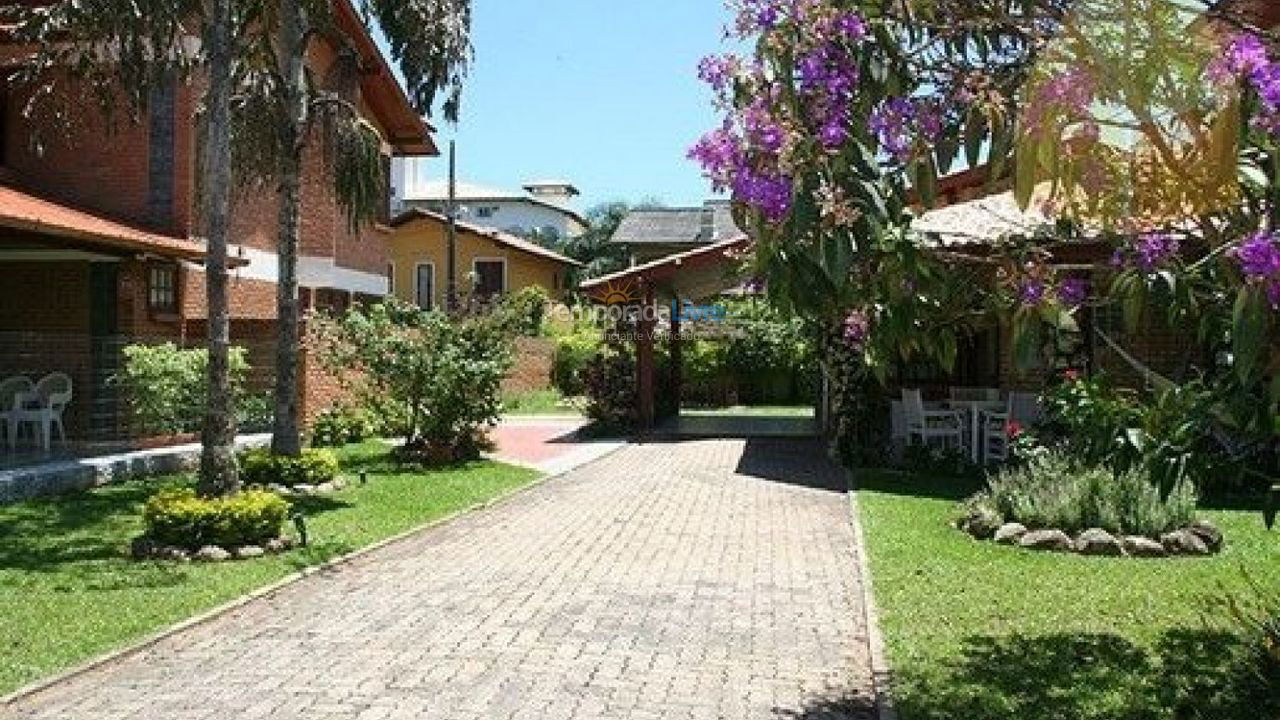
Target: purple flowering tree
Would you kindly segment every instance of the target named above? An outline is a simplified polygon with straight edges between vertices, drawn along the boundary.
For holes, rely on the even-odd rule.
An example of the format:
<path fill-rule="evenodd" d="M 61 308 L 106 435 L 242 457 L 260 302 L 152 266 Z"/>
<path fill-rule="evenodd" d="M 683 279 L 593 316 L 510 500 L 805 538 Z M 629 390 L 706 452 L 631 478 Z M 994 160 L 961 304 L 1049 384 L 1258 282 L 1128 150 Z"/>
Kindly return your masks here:
<path fill-rule="evenodd" d="M 753 259 L 775 302 L 819 324 L 836 348 L 864 367 L 881 371 L 900 357 L 927 357 L 949 367 L 959 340 L 982 314 L 994 308 L 1012 318 L 1019 358 L 1033 358 L 1045 327 L 1071 328 L 1075 309 L 1088 302 L 1121 301 L 1134 322 L 1160 309 L 1181 326 L 1199 326 L 1205 338 L 1229 338 L 1235 395 L 1265 398 L 1258 385 L 1278 370 L 1280 203 L 1276 203 L 1280 160 L 1280 55 L 1267 44 L 1269 36 L 1226 5 L 1199 0 L 1010 0 L 1006 2 L 883 3 L 872 0 L 730 0 L 738 12 L 731 32 L 755 45 L 749 56 L 709 58 L 699 73 L 715 89 L 726 120 L 690 150 L 717 188 L 732 194 L 741 224 L 757 242 Z M 1001 271 L 986 274 L 931 254 L 910 227 L 915 212 L 934 203 L 940 176 L 962 167 L 985 167 L 991 179 L 1013 178 L 1017 200 L 1114 247 L 1112 283 L 1056 273 L 1034 240 L 990 259 Z M 1274 401 L 1254 419 L 1274 423 Z M 1270 394 L 1280 400 L 1280 380 Z"/>

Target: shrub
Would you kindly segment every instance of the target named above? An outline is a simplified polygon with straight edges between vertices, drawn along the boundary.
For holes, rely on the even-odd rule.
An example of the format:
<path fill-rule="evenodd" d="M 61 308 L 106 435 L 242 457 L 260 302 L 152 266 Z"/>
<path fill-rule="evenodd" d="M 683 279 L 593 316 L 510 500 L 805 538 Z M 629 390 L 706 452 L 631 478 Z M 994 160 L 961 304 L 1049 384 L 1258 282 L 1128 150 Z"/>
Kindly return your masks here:
<path fill-rule="evenodd" d="M 531 337 L 535 337 L 541 334 L 548 309 L 551 301 L 545 290 L 538 286 L 527 286 L 518 291 L 502 296 L 499 302 L 498 312 L 506 314 L 510 319 L 512 330 L 519 334 Z"/>
<path fill-rule="evenodd" d="M 936 446 L 912 443 L 905 448 L 901 467 L 914 473 L 935 476 L 980 479 L 982 470 L 980 466 L 973 462 L 968 452 L 962 449 L 952 448 L 940 448 Z"/>
<path fill-rule="evenodd" d="M 237 427 L 240 432 L 267 432 L 271 430 L 274 416 L 274 401 L 272 393 L 268 392 L 253 394 L 243 394 L 236 399 L 236 405 Z"/>
<path fill-rule="evenodd" d="M 245 484 L 261 486 L 276 484 L 288 486 L 307 485 L 318 485 L 333 481 L 339 472 L 339 464 L 336 456 L 330 450 L 314 449 L 305 449 L 300 457 L 294 457 L 274 454 L 267 447 L 244 452 L 240 458 L 241 476 Z"/>
<path fill-rule="evenodd" d="M 317 447 L 336 447 L 348 444 L 362 442 L 376 436 L 379 430 L 377 423 L 371 412 L 364 408 L 347 405 L 337 405 L 324 410 L 313 422 L 311 430 L 311 443 Z"/>
<path fill-rule="evenodd" d="M 582 374 L 588 398 L 587 414 L 602 430 L 626 430 L 634 427 L 638 419 L 636 415 L 638 403 L 636 380 L 636 366 L 630 354 L 617 348 L 607 348 L 594 356 L 588 363 Z"/>
<path fill-rule="evenodd" d="M 1019 522 L 1033 529 L 1060 529 L 1070 534 L 1091 528 L 1101 528 L 1115 534 L 1154 536 L 1194 523 L 1197 497 L 1190 482 L 1179 483 L 1165 499 L 1143 473 L 1131 470 L 1117 473 L 1103 466 L 1085 464 L 1061 450 L 1030 457 L 1024 465 L 1002 469 L 989 480 L 988 489 L 970 500 L 971 506 L 993 510 L 1005 521 Z"/>
<path fill-rule="evenodd" d="M 1245 708 L 1256 717 L 1280 717 L 1280 595 L 1274 590 L 1265 590 L 1250 579 L 1256 598 L 1229 597 L 1224 600 L 1226 614 L 1238 628 L 1237 634 L 1240 642 L 1231 659 L 1232 672 L 1226 674 L 1230 679 L 1227 687 L 1220 688 L 1218 700 L 1239 709 L 1241 718 L 1245 716 Z"/>
<path fill-rule="evenodd" d="M 552 385 L 566 396 L 580 396 L 586 393 L 586 388 L 582 373 L 594 356 L 599 352 L 601 341 L 599 333 L 576 333 L 562 337 L 557 341 L 553 356 L 552 371 Z"/>
<path fill-rule="evenodd" d="M 188 548 L 196 548 L 209 544 L 231 547 L 246 545 L 258 545 L 279 536 L 289 510 L 289 503 L 276 494 L 262 491 L 248 491 L 227 497 L 210 499 L 198 497 L 192 489 L 161 491 L 148 500 L 143 513 L 147 536 L 158 543 Z"/>
<path fill-rule="evenodd" d="M 130 345 L 123 348 L 124 362 L 121 371 L 112 381 L 122 387 L 131 411 L 141 430 L 150 433 L 176 434 L 197 431 L 203 423 L 203 409 L 207 404 L 207 351 L 203 349 L 183 350 L 171 342 L 158 345 Z M 244 348 L 231 348 L 230 363 L 233 393 L 238 393 L 249 368 Z"/>
<path fill-rule="evenodd" d="M 327 366 L 345 373 L 355 368 L 364 379 L 365 386 L 359 389 L 365 400 L 397 408 L 396 424 L 402 426 L 406 457 L 469 459 L 480 456 L 484 428 L 498 420 L 501 405 L 499 397 L 500 384 L 512 361 L 512 345 L 509 329 L 499 314 L 485 314 L 453 320 L 439 312 L 428 312 L 394 300 L 384 304 L 350 310 L 341 320 L 326 325 L 320 332 L 327 337 L 323 356 Z"/>

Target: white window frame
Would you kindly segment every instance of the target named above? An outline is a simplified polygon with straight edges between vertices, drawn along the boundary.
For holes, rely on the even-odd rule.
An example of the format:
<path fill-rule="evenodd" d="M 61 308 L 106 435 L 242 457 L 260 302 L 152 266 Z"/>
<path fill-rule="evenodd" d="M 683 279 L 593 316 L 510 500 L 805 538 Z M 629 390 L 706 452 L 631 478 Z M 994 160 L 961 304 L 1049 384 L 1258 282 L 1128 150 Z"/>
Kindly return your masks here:
<path fill-rule="evenodd" d="M 477 292 L 480 276 L 478 268 L 480 263 L 500 263 L 502 266 L 502 288 L 496 295 L 505 295 L 510 291 L 509 274 L 509 266 L 505 257 L 474 257 L 472 264 L 472 273 L 476 281 L 472 289 L 473 293 Z"/>
<path fill-rule="evenodd" d="M 435 309 L 436 302 L 437 286 L 436 267 L 434 262 L 419 262 L 415 266 L 413 298 L 414 302 L 419 308 L 430 311 Z M 421 273 L 423 268 L 429 268 L 430 283 L 431 285 L 428 305 L 422 306 L 421 287 Z"/>

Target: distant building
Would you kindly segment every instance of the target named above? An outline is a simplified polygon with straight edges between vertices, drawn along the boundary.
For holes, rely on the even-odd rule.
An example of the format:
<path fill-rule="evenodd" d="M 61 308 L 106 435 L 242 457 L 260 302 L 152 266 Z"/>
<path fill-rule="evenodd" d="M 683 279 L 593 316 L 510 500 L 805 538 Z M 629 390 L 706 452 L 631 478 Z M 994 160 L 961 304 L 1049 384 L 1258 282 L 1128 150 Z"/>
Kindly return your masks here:
<path fill-rule="evenodd" d="M 561 238 L 577 237 L 586 231 L 587 222 L 571 205 L 580 192 L 572 183 L 556 180 L 527 182 L 521 193 L 459 181 L 456 185 L 456 200 L 459 206 L 459 219 L 474 225 L 522 236 L 553 236 Z M 396 174 L 393 207 L 396 214 L 415 208 L 435 212 L 445 212 L 450 190 L 446 179 L 419 183 L 414 181 L 405 162 Z"/>
<path fill-rule="evenodd" d="M 733 239 L 744 234 L 734 222 L 729 201 L 723 200 L 709 200 L 700 207 L 667 208 L 634 210 L 622 219 L 610 242 L 625 246 L 632 266 L 645 263 L 675 254 L 692 250 L 718 242 Z"/>

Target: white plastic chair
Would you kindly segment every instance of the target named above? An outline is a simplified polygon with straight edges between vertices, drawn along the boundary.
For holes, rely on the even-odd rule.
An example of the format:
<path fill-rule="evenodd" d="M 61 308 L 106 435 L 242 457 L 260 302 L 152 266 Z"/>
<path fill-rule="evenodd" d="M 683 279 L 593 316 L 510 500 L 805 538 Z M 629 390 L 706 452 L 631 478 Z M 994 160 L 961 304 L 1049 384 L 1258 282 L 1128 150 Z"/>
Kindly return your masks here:
<path fill-rule="evenodd" d="M 0 424 L 4 429 L 9 449 L 13 450 L 16 446 L 18 430 L 18 413 L 21 409 L 25 397 L 34 390 L 35 386 L 30 379 L 24 376 L 16 376 L 0 381 Z"/>
<path fill-rule="evenodd" d="M 66 443 L 66 435 L 63 420 L 63 414 L 73 397 L 72 379 L 67 375 L 59 372 L 49 374 L 37 382 L 33 391 L 20 395 L 23 407 L 15 412 L 18 425 L 34 425 L 39 432 L 40 445 L 43 450 L 48 451 L 51 445 L 52 430 L 56 427 L 60 441 Z"/>
<path fill-rule="evenodd" d="M 944 447 L 953 441 L 956 447 L 963 447 L 964 421 L 959 413 L 949 410 L 927 410 L 924 405 L 920 389 L 911 390 L 903 389 L 902 394 L 903 408 L 906 421 L 908 438 L 912 441 L 919 437 L 921 444 L 928 445 L 933 439 L 942 439 Z"/>
<path fill-rule="evenodd" d="M 1004 409 L 997 411 L 983 411 L 981 417 L 981 428 L 983 455 L 985 462 L 1003 462 L 1008 460 L 1010 456 L 1010 446 L 1009 425 L 1015 418 L 1014 411 L 1015 393 L 1011 393 L 1007 396 Z"/>

